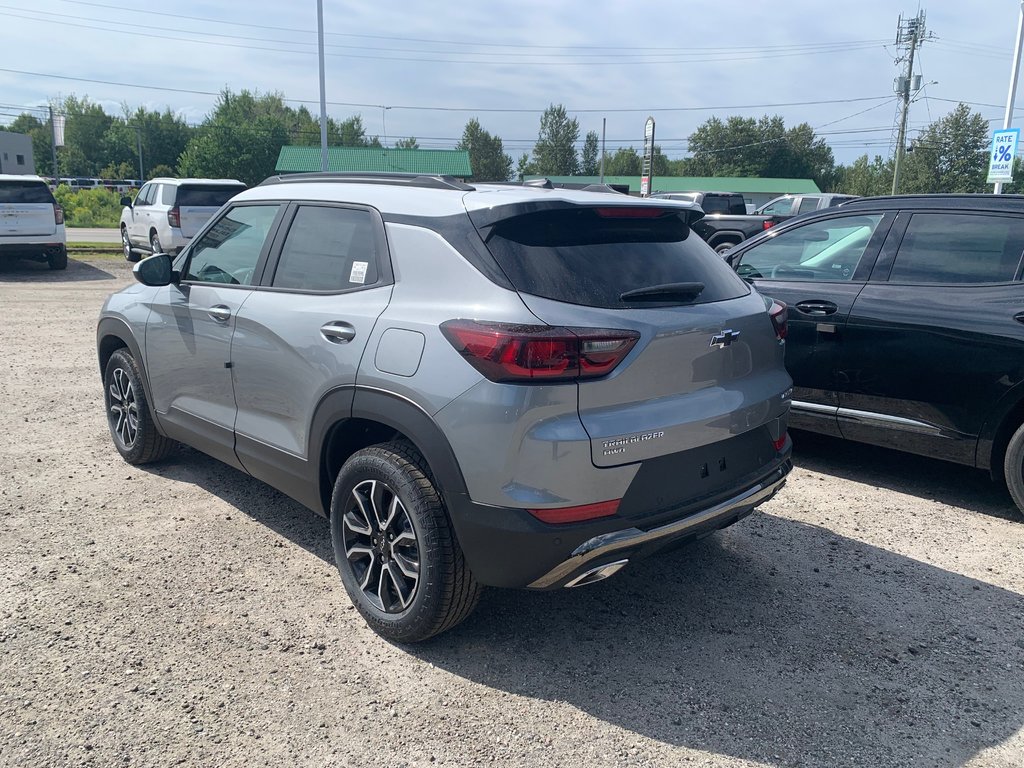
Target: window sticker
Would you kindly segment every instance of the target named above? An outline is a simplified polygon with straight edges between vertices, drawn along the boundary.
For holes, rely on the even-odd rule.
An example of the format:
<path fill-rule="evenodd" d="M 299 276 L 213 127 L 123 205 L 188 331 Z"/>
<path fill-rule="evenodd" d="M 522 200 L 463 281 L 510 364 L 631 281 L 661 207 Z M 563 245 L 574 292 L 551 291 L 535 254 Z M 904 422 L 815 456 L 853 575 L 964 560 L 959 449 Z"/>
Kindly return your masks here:
<path fill-rule="evenodd" d="M 353 263 L 349 279 L 349 283 L 361 284 L 365 283 L 368 266 L 368 262 L 362 261 L 355 261 Z"/>

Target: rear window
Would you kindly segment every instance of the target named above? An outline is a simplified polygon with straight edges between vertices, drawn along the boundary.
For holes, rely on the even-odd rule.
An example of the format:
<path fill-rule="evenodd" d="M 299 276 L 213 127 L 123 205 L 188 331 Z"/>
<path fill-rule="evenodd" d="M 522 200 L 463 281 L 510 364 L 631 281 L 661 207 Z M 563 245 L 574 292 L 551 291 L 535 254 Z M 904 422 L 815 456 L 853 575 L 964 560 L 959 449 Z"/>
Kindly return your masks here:
<path fill-rule="evenodd" d="M 28 203 L 53 204 L 55 200 L 47 185 L 41 182 L 2 181 L 0 185 L 0 203 Z"/>
<path fill-rule="evenodd" d="M 245 189 L 245 185 L 181 185 L 178 190 L 177 205 L 182 206 L 211 207 L 220 207 L 233 197 Z"/>
<path fill-rule="evenodd" d="M 748 294 L 749 288 L 700 237 L 692 233 L 683 216 L 671 214 L 657 218 L 605 218 L 595 208 L 577 208 L 533 213 L 498 222 L 487 241 L 488 247 L 516 289 L 521 292 L 572 304 L 609 308 L 652 306 L 647 302 L 622 302 L 619 297 L 627 291 L 672 283 L 701 282 L 705 288 L 692 303 L 700 304 L 735 298 Z"/>
<path fill-rule="evenodd" d="M 714 213 L 746 215 L 746 209 L 743 197 L 720 195 L 705 195 L 701 204 L 702 208 L 706 214 L 716 214 Z"/>

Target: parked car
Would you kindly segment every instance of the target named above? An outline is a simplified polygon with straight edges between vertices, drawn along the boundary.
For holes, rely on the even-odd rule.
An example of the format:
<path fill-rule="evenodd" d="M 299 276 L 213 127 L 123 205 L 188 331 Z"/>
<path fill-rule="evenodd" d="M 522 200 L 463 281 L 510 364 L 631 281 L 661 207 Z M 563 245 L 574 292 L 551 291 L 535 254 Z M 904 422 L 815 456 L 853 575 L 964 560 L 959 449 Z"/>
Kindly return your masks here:
<path fill-rule="evenodd" d="M 138 284 L 108 298 L 98 324 L 98 348 L 110 431 L 119 454 L 135 465 L 163 458 L 179 440 L 276 487 L 330 520 L 334 550 L 344 587 L 370 627 L 390 639 L 412 643 L 446 630 L 471 613 L 483 585 L 548 589 L 580 586 L 606 578 L 640 556 L 734 523 L 777 492 L 791 467 L 786 423 L 791 383 L 784 369 L 785 307 L 756 293 L 688 228 L 702 213 L 692 204 L 581 191 L 461 183 L 446 176 L 302 174 L 275 178 L 236 196 L 175 259 L 164 253 L 135 265 Z"/>
<path fill-rule="evenodd" d="M 129 195 L 121 198 L 123 210 L 119 220 L 124 258 L 129 262 L 138 261 L 141 255 L 165 252 L 175 256 L 216 212 L 231 198 L 246 188 L 246 184 L 234 179 L 155 178 L 142 186 L 133 202 Z"/>
<path fill-rule="evenodd" d="M 62 270 L 67 268 L 66 236 L 63 210 L 57 203 L 45 179 L 35 175 L 14 175 L 0 174 L 0 257 L 22 257 L 46 262 L 52 270 Z"/>
<path fill-rule="evenodd" d="M 785 195 L 775 198 L 756 210 L 758 214 L 773 216 L 779 222 L 786 220 L 795 216 L 840 205 L 859 198 L 859 196 L 834 193 L 818 193 L 814 194 L 807 194 Z"/>
<path fill-rule="evenodd" d="M 863 198 L 785 223 L 729 253 L 728 261 L 760 290 L 785 302 L 790 310 L 786 362 L 795 383 L 792 426 L 977 467 L 1004 479 L 1017 506 L 1024 511 L 1024 284 L 1021 280 L 1021 258 L 1024 251 L 1024 196 L 928 195 Z"/>
<path fill-rule="evenodd" d="M 673 193 L 658 193 L 650 197 L 658 199 L 671 199 L 687 201 L 697 204 L 706 215 L 693 224 L 694 231 L 719 253 L 724 253 L 736 245 L 770 228 L 780 220 L 770 215 L 749 214 L 743 197 L 740 193 L 718 192 L 677 192 Z"/>

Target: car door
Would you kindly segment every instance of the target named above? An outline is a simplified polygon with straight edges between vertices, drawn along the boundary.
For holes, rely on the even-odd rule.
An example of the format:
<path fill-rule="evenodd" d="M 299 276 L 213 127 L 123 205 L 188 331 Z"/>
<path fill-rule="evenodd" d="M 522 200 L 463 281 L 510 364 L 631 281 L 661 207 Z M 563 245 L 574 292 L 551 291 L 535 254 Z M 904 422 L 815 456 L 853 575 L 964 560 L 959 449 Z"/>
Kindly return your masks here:
<path fill-rule="evenodd" d="M 892 214 L 861 213 L 830 216 L 772 230 L 748 246 L 741 246 L 729 260 L 739 275 L 751 281 L 760 293 L 786 303 L 789 308 L 788 336 L 786 342 L 786 367 L 795 383 L 790 425 L 839 436 L 836 416 L 839 403 L 836 389 L 839 351 L 848 314 L 870 273 L 880 246 L 892 221 Z"/>
<path fill-rule="evenodd" d="M 1024 240 L 1024 215 L 949 210 L 903 212 L 893 227 L 877 270 L 855 301 L 848 321 L 840 364 L 839 425 L 844 437 L 974 465 L 977 439 L 996 403 L 1013 385 L 1024 380 L 1024 286 L 1019 279 Z"/>
<path fill-rule="evenodd" d="M 145 184 L 140 190 L 131 208 L 131 215 L 128 229 L 131 241 L 136 244 L 148 246 L 148 230 L 147 226 L 148 218 L 147 213 L 150 199 L 154 189 L 154 184 Z"/>
<path fill-rule="evenodd" d="M 180 281 L 163 288 L 156 294 L 146 328 L 145 347 L 152 403 L 167 434 L 241 469 L 235 453 L 233 431 L 236 410 L 231 371 L 230 345 L 238 311 L 250 296 L 259 277 L 284 206 L 277 203 L 239 204 L 227 210 L 179 259 Z"/>
<path fill-rule="evenodd" d="M 382 220 L 376 211 L 363 207 L 301 202 L 291 207 L 263 281 L 264 286 L 247 300 L 238 313 L 231 352 L 232 373 L 238 409 L 234 426 L 238 455 L 246 470 L 305 502 L 304 493 L 319 491 L 309 480 L 316 457 L 309 455 L 310 427 L 317 404 L 329 391 L 354 387 L 360 361 L 376 320 L 389 303 L 393 283 Z"/>

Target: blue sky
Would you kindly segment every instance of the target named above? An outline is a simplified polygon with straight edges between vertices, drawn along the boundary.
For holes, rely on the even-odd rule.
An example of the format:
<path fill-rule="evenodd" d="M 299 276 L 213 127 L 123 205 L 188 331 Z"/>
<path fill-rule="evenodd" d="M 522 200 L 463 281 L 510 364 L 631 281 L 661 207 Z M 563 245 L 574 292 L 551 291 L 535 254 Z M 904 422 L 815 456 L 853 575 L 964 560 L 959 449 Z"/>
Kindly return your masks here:
<path fill-rule="evenodd" d="M 880 0 L 830 3 L 794 0 L 788 3 L 650 2 L 483 0 L 471 5 L 324 0 L 328 113 L 337 119 L 360 113 L 368 132 L 389 142 L 415 135 L 424 147 L 453 147 L 471 116 L 504 140 L 507 152 L 517 158 L 536 138 L 541 113 L 550 103 L 562 103 L 581 124 L 581 136 L 607 119 L 608 148 L 641 144 L 646 116 L 657 119 L 657 141 L 672 159 L 686 155 L 686 136 L 710 116 L 781 114 L 789 125 L 807 121 L 832 145 L 838 162 L 849 162 L 861 154 L 889 154 L 897 110 L 892 79 L 898 74 L 893 43 L 899 15 L 914 16 L 919 7 Z M 172 110 L 197 123 L 212 107 L 219 89 L 276 91 L 319 112 L 315 0 L 272 1 L 38 0 L 28 9 L 13 0 L 0 0 L 3 34 L 0 61 L 0 70 L 0 122 L 8 121 L 23 106 L 37 106 L 62 95 L 86 96 L 116 113 L 122 104 Z M 927 85 L 911 109 L 911 135 L 964 100 L 999 127 L 1008 85 L 1020 4 L 1007 0 L 988 0 L 983 9 L 955 0 L 926 4 L 927 27 L 936 37 L 923 44 L 914 69 Z"/>

